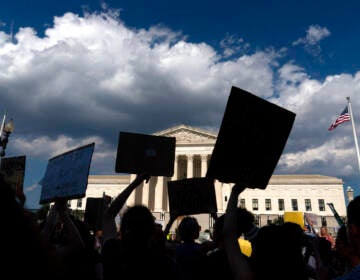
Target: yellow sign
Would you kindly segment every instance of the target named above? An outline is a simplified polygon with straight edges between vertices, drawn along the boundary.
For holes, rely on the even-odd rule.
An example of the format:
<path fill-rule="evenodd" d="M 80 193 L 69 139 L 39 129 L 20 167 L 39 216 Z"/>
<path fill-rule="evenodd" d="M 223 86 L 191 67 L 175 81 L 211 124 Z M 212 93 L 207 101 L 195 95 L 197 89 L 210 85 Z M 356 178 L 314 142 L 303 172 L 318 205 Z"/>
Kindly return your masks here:
<path fill-rule="evenodd" d="M 301 226 L 301 228 L 304 228 L 304 214 L 303 212 L 299 212 L 295 211 L 293 212 L 284 212 L 284 214 L 283 218 L 284 222 L 292 222 L 297 224 Z"/>
<path fill-rule="evenodd" d="M 249 241 L 242 238 L 239 238 L 238 241 L 240 248 L 242 253 L 248 257 L 250 257 L 252 253 L 252 249 L 251 242 L 249 242 Z"/>

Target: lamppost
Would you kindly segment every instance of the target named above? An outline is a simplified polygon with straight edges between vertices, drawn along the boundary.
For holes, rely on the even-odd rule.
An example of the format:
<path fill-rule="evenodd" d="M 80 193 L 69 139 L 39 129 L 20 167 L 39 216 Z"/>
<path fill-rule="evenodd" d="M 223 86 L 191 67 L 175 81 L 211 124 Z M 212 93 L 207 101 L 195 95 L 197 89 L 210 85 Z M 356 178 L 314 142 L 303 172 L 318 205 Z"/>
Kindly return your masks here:
<path fill-rule="evenodd" d="M 349 185 L 346 190 L 348 201 L 349 202 L 353 200 L 354 198 L 354 191 Z"/>
<path fill-rule="evenodd" d="M 0 155 L 1 158 L 5 156 L 5 151 L 8 141 L 10 135 L 13 131 L 14 129 L 14 125 L 12 117 L 8 123 L 6 123 L 1 132 L 0 139 L 0 144 L 1 148 Z"/>

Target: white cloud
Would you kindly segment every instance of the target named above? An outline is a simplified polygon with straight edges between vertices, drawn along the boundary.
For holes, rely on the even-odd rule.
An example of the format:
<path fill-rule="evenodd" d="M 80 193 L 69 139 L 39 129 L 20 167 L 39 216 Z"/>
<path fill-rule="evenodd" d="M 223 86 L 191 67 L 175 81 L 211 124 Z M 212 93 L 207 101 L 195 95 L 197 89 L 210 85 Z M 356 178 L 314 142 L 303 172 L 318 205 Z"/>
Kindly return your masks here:
<path fill-rule="evenodd" d="M 36 183 L 32 185 L 25 188 L 24 189 L 24 193 L 28 193 L 34 191 L 38 188 L 41 187 L 38 183 Z"/>
<path fill-rule="evenodd" d="M 287 55 L 286 48 L 278 50 L 270 48 L 253 52 L 238 53 L 237 46 L 246 46 L 241 38 L 229 35 L 222 43 L 226 53 L 220 52 L 207 44 L 189 42 L 182 32 L 172 30 L 164 26 L 153 26 L 147 29 L 128 28 L 119 18 L 119 12 L 104 13 L 81 16 L 70 13 L 54 18 L 54 25 L 45 30 L 45 36 L 40 38 L 31 27 L 21 28 L 15 35 L 16 41 L 9 40 L 9 34 L 0 32 L 0 106 L 6 104 L 9 115 L 14 117 L 15 129 L 7 148 L 20 153 L 46 159 L 76 147 L 94 141 L 96 145 L 93 157 L 95 171 L 105 173 L 113 172 L 118 131 L 152 133 L 182 123 L 198 127 L 219 128 L 230 89 L 234 85 L 254 93 L 296 113 L 296 119 L 279 167 L 282 172 L 321 173 L 326 171 L 333 175 L 356 174 L 356 163 L 352 152 L 351 127 L 345 124 L 330 133 L 326 130 L 334 118 L 345 107 L 345 96 L 356 97 L 360 83 L 360 73 L 331 75 L 322 81 L 312 78 L 304 69 L 291 60 L 284 61 Z M 296 43 L 314 46 L 331 34 L 325 27 L 312 26 L 308 29 L 307 36 Z M 360 111 L 360 100 L 352 97 L 354 113 Z M 356 114 L 355 121 L 360 122 Z"/>
<path fill-rule="evenodd" d="M 82 139 L 75 139 L 64 135 L 60 135 L 54 139 L 44 136 L 32 139 L 32 140 L 27 139 L 18 137 L 13 140 L 13 145 L 16 146 L 17 152 L 23 154 L 31 154 L 34 156 L 39 156 L 49 158 L 63 153 L 69 150 L 71 150 L 87 144 L 94 143 L 96 148 L 99 146 L 102 147 L 104 144 L 103 139 L 97 136 L 81 138 Z M 98 153 L 94 152 L 94 158 L 103 158 L 107 154 L 105 150 Z"/>
<path fill-rule="evenodd" d="M 319 146 L 315 147 L 308 147 L 301 151 L 285 154 L 281 159 L 278 167 L 289 172 L 296 173 L 300 170 L 308 169 L 310 173 L 314 171 L 319 172 L 320 169 L 327 170 L 326 166 L 334 166 L 338 168 L 337 174 L 344 176 L 348 175 L 354 172 L 354 167 L 347 164 L 349 162 L 349 158 L 353 158 L 354 152 L 354 147 L 350 145 L 351 137 L 345 137 L 341 138 L 334 138 L 323 143 Z M 332 171 L 328 171 L 329 176 Z"/>
<path fill-rule="evenodd" d="M 230 35 L 231 34 L 226 34 L 225 38 L 220 41 L 220 45 L 223 50 L 223 54 L 224 58 L 227 58 L 234 55 L 234 54 L 245 53 L 249 50 L 250 46 L 250 44 L 245 42 L 243 38 L 239 38 L 238 36 L 234 34 Z"/>
<path fill-rule="evenodd" d="M 325 27 L 322 27 L 318 25 L 310 25 L 306 33 L 306 37 L 300 38 L 293 42 L 293 46 L 300 45 L 304 45 L 305 50 L 308 52 L 313 55 L 319 55 L 321 52 L 321 48 L 319 45 L 320 41 L 331 35 L 330 31 Z"/>
<path fill-rule="evenodd" d="M 330 31 L 325 27 L 322 27 L 318 25 L 310 25 L 306 33 L 306 37 L 302 38 L 299 39 L 294 42 L 293 41 L 293 45 L 303 44 L 306 45 L 315 45 L 325 38 L 331 35 Z"/>

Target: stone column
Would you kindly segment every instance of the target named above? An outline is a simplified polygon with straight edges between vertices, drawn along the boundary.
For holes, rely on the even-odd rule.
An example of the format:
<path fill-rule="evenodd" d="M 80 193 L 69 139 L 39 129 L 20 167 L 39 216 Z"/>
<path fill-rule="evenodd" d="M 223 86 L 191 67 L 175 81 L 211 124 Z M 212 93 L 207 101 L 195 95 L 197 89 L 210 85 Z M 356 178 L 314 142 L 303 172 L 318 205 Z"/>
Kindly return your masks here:
<path fill-rule="evenodd" d="M 175 156 L 174 165 L 174 173 L 172 177 L 171 178 L 172 181 L 174 181 L 178 179 L 178 165 L 179 155 L 177 155 Z"/>
<path fill-rule="evenodd" d="M 222 183 L 222 206 L 224 209 L 225 212 L 227 207 L 227 206 L 231 190 L 231 185 L 228 183 Z M 226 196 L 226 200 L 225 198 Z"/>
<path fill-rule="evenodd" d="M 164 212 L 168 212 L 169 211 L 169 207 L 168 190 L 168 182 L 172 180 L 171 179 L 170 177 L 166 177 L 164 178 L 163 193 L 163 202 L 162 206 L 163 205 L 162 209 Z"/>
<path fill-rule="evenodd" d="M 217 204 L 218 212 L 225 212 L 226 209 L 223 209 L 223 199 L 222 190 L 223 184 L 220 182 L 216 180 L 215 179 L 215 184 L 214 182 L 215 187 L 215 191 Z"/>
<path fill-rule="evenodd" d="M 187 155 L 187 178 L 193 178 L 193 155 Z"/>
<path fill-rule="evenodd" d="M 205 177 L 207 172 L 208 165 L 207 158 L 208 160 L 208 155 L 201 155 L 201 177 Z"/>
<path fill-rule="evenodd" d="M 143 182 L 142 191 L 142 204 L 148 207 L 149 207 L 149 195 L 150 179 L 149 182 L 146 183 L 145 181 Z"/>
<path fill-rule="evenodd" d="M 136 190 L 136 189 L 132 191 L 134 192 L 132 192 L 127 200 L 126 204 L 129 206 L 131 206 L 135 205 L 135 196 Z M 130 183 L 134 181 L 137 175 L 135 174 L 131 174 L 130 177 Z"/>
<path fill-rule="evenodd" d="M 156 186 L 155 187 L 155 200 L 154 211 L 157 212 L 163 211 L 163 204 L 162 206 L 163 198 L 164 178 L 165 177 L 160 176 L 159 175 Z"/>

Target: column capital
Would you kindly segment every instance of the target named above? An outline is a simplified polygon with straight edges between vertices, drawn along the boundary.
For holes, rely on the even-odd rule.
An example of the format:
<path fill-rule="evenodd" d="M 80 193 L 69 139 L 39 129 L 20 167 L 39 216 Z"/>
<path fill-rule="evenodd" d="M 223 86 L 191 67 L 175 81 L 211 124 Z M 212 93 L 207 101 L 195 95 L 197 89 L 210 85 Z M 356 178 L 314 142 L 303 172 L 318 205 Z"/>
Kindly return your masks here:
<path fill-rule="evenodd" d="M 207 158 L 208 160 L 208 155 L 206 154 L 202 154 L 200 155 L 201 157 L 201 176 L 204 177 L 206 176 L 206 174 L 208 167 L 208 163 Z"/>
<path fill-rule="evenodd" d="M 201 154 L 201 160 L 204 161 L 208 159 L 208 154 Z"/>

